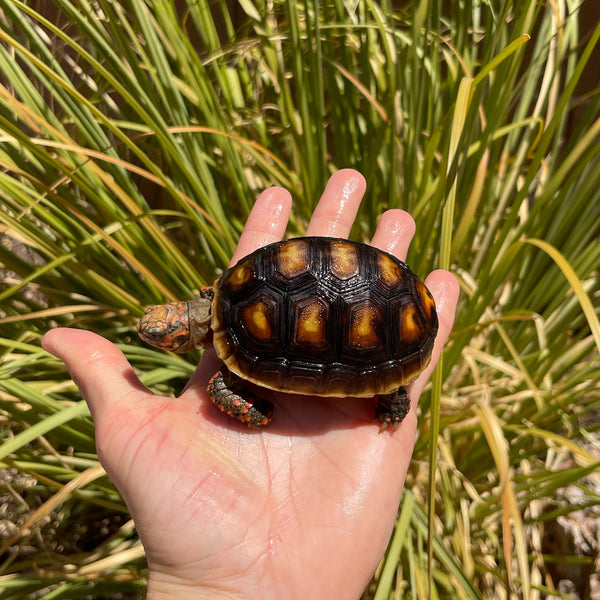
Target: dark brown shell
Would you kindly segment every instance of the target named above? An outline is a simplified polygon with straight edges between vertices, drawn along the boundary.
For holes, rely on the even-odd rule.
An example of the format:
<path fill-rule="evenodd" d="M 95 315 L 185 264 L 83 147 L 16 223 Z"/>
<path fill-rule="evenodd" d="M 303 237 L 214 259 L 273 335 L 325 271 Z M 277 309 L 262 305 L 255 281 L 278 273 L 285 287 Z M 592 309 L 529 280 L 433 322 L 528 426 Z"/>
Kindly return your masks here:
<path fill-rule="evenodd" d="M 406 265 L 391 255 L 368 245 L 335 238 L 307 237 L 275 243 L 255 251 L 225 272 L 215 284 L 213 306 L 213 342 L 217 353 L 231 371 L 245 379 L 275 390 L 323 396 L 352 396 L 365 397 L 392 392 L 415 378 L 429 363 L 438 325 L 434 301 L 429 291 Z"/>

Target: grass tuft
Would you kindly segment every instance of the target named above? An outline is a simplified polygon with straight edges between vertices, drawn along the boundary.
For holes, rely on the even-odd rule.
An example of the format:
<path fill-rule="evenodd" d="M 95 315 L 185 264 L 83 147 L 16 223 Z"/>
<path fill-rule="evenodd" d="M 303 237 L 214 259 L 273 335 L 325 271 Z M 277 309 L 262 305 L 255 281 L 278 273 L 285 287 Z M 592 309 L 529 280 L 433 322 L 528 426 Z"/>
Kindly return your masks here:
<path fill-rule="evenodd" d="M 577 511 L 597 517 L 600 503 L 598 424 L 600 405 L 600 229 L 600 94 L 592 66 L 597 62 L 600 25 L 588 26 L 593 0 L 387 3 L 371 0 L 362 3 L 241 0 L 237 3 L 56 0 L 46 3 L 0 0 L 0 393 L 2 500 L 9 513 L 0 568 L 0 585 L 7 598 L 135 597 L 143 593 L 146 574 L 141 548 L 123 502 L 100 468 L 95 451 L 92 422 L 63 366 L 39 348 L 40 335 L 53 326 L 66 325 L 94 330 L 118 343 L 150 388 L 174 395 L 193 371 L 196 357 L 168 356 L 140 346 L 133 326 L 147 304 L 191 296 L 225 269 L 255 196 L 270 184 L 290 188 L 295 204 L 289 235 L 302 234 L 327 178 L 336 168 L 355 167 L 365 175 L 369 189 L 351 236 L 368 240 L 382 211 L 400 206 L 414 214 L 418 229 L 407 261 L 420 276 L 439 266 L 455 271 L 463 292 L 454 334 L 421 405 L 419 438 L 394 536 L 381 567 L 362 598 L 414 597 L 498 598 L 557 594 L 559 563 L 573 562 L 591 574 L 595 557 L 551 548 L 544 533 Z"/>

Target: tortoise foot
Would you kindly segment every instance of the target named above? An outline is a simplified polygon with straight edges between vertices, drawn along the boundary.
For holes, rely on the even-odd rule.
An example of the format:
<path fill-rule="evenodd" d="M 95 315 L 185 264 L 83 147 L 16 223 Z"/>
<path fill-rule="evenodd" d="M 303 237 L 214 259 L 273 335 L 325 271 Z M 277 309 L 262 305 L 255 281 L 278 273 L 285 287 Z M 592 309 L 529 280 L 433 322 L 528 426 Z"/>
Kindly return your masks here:
<path fill-rule="evenodd" d="M 409 412 L 410 406 L 410 401 L 405 389 L 402 387 L 397 390 L 389 394 L 379 396 L 379 401 L 376 410 L 376 415 L 381 423 L 380 431 L 385 430 L 388 426 L 392 426 L 393 430 L 402 422 Z"/>
<path fill-rule="evenodd" d="M 271 421 L 273 413 L 273 407 L 271 403 L 252 394 L 246 389 L 242 380 L 224 367 L 221 371 L 217 372 L 209 381 L 207 389 L 212 401 L 221 411 L 247 425 L 254 428 L 259 428 L 265 426 Z"/>

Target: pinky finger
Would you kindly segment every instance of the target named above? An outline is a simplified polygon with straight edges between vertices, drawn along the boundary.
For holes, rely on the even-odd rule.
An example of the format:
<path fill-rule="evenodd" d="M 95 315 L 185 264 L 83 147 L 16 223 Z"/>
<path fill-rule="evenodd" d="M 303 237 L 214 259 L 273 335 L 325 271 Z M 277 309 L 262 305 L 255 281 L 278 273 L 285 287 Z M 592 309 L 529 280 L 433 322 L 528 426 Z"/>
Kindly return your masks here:
<path fill-rule="evenodd" d="M 409 393 L 412 401 L 417 402 L 428 380 L 436 366 L 453 326 L 460 289 L 456 277 L 448 271 L 442 270 L 435 270 L 425 280 L 426 285 L 434 297 L 439 321 L 439 327 L 432 354 L 431 362 L 423 372 L 409 387 Z"/>

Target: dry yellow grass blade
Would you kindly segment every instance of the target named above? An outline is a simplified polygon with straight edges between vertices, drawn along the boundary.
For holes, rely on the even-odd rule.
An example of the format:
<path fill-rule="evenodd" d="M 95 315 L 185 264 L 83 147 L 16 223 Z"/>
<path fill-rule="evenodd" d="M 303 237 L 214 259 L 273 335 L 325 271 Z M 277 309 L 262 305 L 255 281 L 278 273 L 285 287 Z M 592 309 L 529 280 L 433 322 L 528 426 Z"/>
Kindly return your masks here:
<path fill-rule="evenodd" d="M 514 345 L 511 341 L 509 336 L 504 329 L 499 323 L 495 323 L 494 327 L 500 336 L 518 368 L 518 369 L 534 397 L 538 409 L 541 409 L 543 405 L 543 398 L 541 393 L 533 378 L 530 374 L 524 362 L 520 356 Z"/>
<path fill-rule="evenodd" d="M 474 348 L 468 347 L 463 350 L 464 355 L 474 358 L 478 362 L 483 364 L 519 382 L 523 379 L 523 372 L 518 368 L 511 365 L 500 357 L 488 353 Z"/>
<path fill-rule="evenodd" d="M 521 592 L 520 597 L 526 599 L 530 597 L 531 587 L 530 583 L 526 536 L 515 492 L 512 483 L 512 472 L 509 459 L 508 444 L 496 415 L 488 404 L 482 404 L 474 410 L 480 423 L 499 474 L 499 482 L 501 490 L 503 542 L 504 558 L 509 589 L 513 591 L 515 583 L 515 576 L 512 569 L 513 561 L 513 538 L 516 552 Z"/>
<path fill-rule="evenodd" d="M 526 426 L 516 425 L 505 425 L 506 430 L 513 432 L 518 435 L 537 437 L 542 440 L 547 446 L 570 452 L 578 465 L 585 467 L 590 467 L 597 463 L 597 458 L 578 443 L 561 434 L 527 424 Z"/>
<path fill-rule="evenodd" d="M 142 544 L 139 542 L 130 548 L 121 551 L 80 567 L 74 573 L 75 576 L 87 576 L 98 575 L 110 570 L 144 557 L 145 553 Z"/>
<path fill-rule="evenodd" d="M 23 314 L 5 317 L 0 318 L 0 324 L 4 324 L 32 319 L 45 318 L 83 312 L 93 312 L 102 310 L 101 306 L 94 304 L 86 304 L 82 305 L 68 305 L 59 307 L 55 307 Z M 108 311 L 107 316 L 111 314 L 115 314 L 115 311 Z"/>
<path fill-rule="evenodd" d="M 389 119 L 386 110 L 370 91 L 353 74 L 337 62 L 333 62 L 327 59 L 325 60 L 333 65 L 344 77 L 348 79 L 367 100 L 382 119 L 383 121 L 387 123 Z"/>
<path fill-rule="evenodd" d="M 548 254 L 561 270 L 568 281 L 577 297 L 591 330 L 597 348 L 600 353 L 600 322 L 595 312 L 594 307 L 583 286 L 581 281 L 572 267 L 562 254 L 553 246 L 544 240 L 533 238 L 526 238 L 524 242 L 538 247 Z"/>

